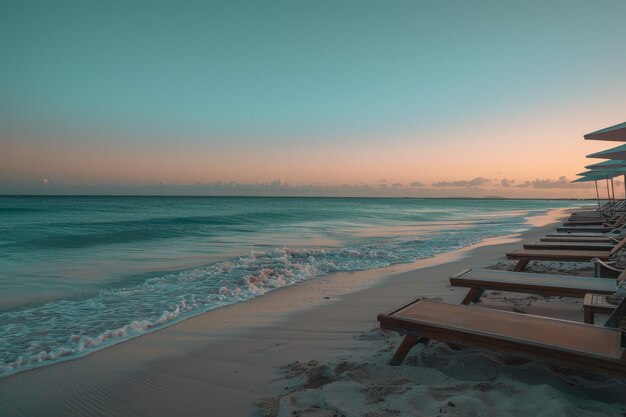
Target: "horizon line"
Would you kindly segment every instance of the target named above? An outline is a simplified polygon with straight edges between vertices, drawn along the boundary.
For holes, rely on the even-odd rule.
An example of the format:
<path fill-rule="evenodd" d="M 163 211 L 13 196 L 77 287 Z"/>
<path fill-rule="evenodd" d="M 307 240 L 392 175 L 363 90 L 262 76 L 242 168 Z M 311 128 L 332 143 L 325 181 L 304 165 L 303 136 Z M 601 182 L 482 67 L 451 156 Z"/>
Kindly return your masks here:
<path fill-rule="evenodd" d="M 551 198 L 525 197 L 502 197 L 496 196 L 474 197 L 419 197 L 397 196 L 310 196 L 296 195 L 292 196 L 276 195 L 188 195 L 131 194 L 0 194 L 0 198 L 11 197 L 135 197 L 152 198 L 156 197 L 179 198 L 312 198 L 347 199 L 446 199 L 487 200 L 549 200 L 596 201 L 596 198 L 582 198 L 573 197 Z M 601 198 L 600 200 L 609 200 Z"/>

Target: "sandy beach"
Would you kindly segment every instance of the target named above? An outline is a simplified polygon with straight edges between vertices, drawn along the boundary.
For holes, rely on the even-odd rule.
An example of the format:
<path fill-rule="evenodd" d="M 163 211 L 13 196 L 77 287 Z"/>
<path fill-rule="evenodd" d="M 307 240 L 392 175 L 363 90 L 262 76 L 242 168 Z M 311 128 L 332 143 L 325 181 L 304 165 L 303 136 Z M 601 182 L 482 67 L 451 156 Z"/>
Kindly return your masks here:
<path fill-rule="evenodd" d="M 157 1 L 93 2 L 87 1 L 2 1 L 0 16 L 2 63 L 0 75 L 0 417 L 381 417 L 414 416 L 503 417 L 626 417 L 626 77 L 626 1 L 400 1 Z"/>
<path fill-rule="evenodd" d="M 386 365 L 400 337 L 379 331 L 375 315 L 419 296 L 459 303 L 467 291 L 449 287 L 447 278 L 463 269 L 504 264 L 504 253 L 549 232 L 568 212 L 556 209 L 547 216 L 533 219 L 534 228 L 518 236 L 490 239 L 476 246 L 415 262 L 366 272 L 334 274 L 272 292 L 252 300 L 224 307 L 81 358 L 21 373 L 0 380 L 0 414 L 4 416 L 278 416 L 391 416 L 404 415 L 593 416 L 626 414 L 625 381 L 589 375 L 497 353 L 454 347 L 441 343 L 415 348 L 403 366 L 393 367 Z M 481 303 L 489 307 L 581 321 L 583 317 L 580 300 L 488 292 Z M 543 270 L 593 275 L 590 265 L 555 265 Z"/>

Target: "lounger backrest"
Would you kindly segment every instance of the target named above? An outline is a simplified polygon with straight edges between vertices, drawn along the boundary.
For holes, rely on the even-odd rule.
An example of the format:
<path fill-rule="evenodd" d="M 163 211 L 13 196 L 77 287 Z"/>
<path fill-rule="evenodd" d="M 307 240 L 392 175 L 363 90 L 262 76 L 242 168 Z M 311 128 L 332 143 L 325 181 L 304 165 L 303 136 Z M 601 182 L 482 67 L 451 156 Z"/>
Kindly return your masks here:
<path fill-rule="evenodd" d="M 608 233 L 614 233 L 616 234 L 623 231 L 625 228 L 626 230 L 626 223 L 615 228 Z"/>
<path fill-rule="evenodd" d="M 605 322 L 604 327 L 617 328 L 620 324 L 626 313 L 626 296 L 624 296 L 621 301 L 617 306 L 607 321 Z"/>
<path fill-rule="evenodd" d="M 614 255 L 624 248 L 625 245 L 626 247 L 626 238 L 624 238 L 610 251 L 609 255 L 612 256 Z"/>
<path fill-rule="evenodd" d="M 622 214 L 615 219 L 609 222 L 609 224 L 617 225 L 621 225 L 623 223 L 624 219 L 624 218 L 626 214 Z"/>

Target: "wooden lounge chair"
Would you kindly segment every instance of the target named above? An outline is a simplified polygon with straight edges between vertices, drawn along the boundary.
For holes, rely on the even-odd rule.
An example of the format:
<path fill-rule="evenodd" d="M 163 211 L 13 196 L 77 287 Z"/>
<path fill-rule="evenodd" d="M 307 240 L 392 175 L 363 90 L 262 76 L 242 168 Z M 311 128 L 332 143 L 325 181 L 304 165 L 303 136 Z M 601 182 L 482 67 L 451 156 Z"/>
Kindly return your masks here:
<path fill-rule="evenodd" d="M 609 219 L 615 216 L 608 212 L 603 213 L 596 210 L 594 211 L 587 211 L 575 212 L 570 214 L 570 219 L 591 218 L 598 218 Z M 615 212 L 615 215 L 619 214 L 621 212 Z"/>
<path fill-rule="evenodd" d="M 606 228 L 602 228 L 602 230 L 591 230 L 588 228 L 594 226 L 584 227 L 561 227 L 557 228 L 557 232 L 549 233 L 545 236 L 552 237 L 562 237 L 566 236 L 579 237 L 603 237 L 613 235 L 618 236 L 622 234 L 626 233 L 626 225 L 622 225 L 618 227 L 607 231 Z"/>
<path fill-rule="evenodd" d="M 600 220 L 585 220 L 571 221 L 572 220 L 565 222 L 564 221 L 563 226 L 567 227 L 590 226 L 600 226 L 604 227 L 606 226 L 604 221 Z"/>
<path fill-rule="evenodd" d="M 571 213 L 570 217 L 597 217 L 599 216 L 603 217 L 607 217 L 608 214 L 603 213 L 599 210 L 597 208 L 593 210 L 579 211 Z"/>
<path fill-rule="evenodd" d="M 626 237 L 609 251 L 598 250 L 552 249 L 522 249 L 507 253 L 507 259 L 519 260 L 513 270 L 516 272 L 522 271 L 528 264 L 532 260 L 554 261 L 567 262 L 590 262 L 594 259 L 598 259 L 604 261 L 608 260 L 622 250 L 626 244 Z"/>
<path fill-rule="evenodd" d="M 465 287 L 470 289 L 461 304 L 477 303 L 485 290 L 516 292 L 549 296 L 561 296 L 577 298 L 584 298 L 586 293 L 603 294 L 611 294 L 616 291 L 619 279 L 609 279 L 550 274 L 526 273 L 485 269 L 467 269 L 451 277 L 450 284 L 456 287 Z"/>
<path fill-rule="evenodd" d="M 594 212 L 587 212 L 585 213 L 581 212 L 579 213 L 572 213 L 569 218 L 570 220 L 589 219 L 601 219 L 605 220 L 609 218 L 607 215 L 604 215 L 598 212 L 592 213 Z"/>
<path fill-rule="evenodd" d="M 582 226 L 611 226 L 611 224 L 607 224 L 607 222 L 603 220 L 599 219 L 581 219 L 579 220 L 569 220 L 563 223 L 563 226 L 571 226 L 575 227 Z"/>
<path fill-rule="evenodd" d="M 590 262 L 595 258 L 605 261 L 610 259 L 610 251 L 593 251 L 571 250 L 559 250 L 537 249 L 520 249 L 506 254 L 508 259 L 519 261 L 512 271 L 518 272 L 524 270 L 530 261 L 546 261 L 569 262 Z"/>
<path fill-rule="evenodd" d="M 579 232 L 596 233 L 606 233 L 610 232 L 615 229 L 614 227 L 600 226 L 566 226 L 562 227 L 557 227 L 557 232 L 562 233 L 575 233 Z"/>
<path fill-rule="evenodd" d="M 557 228 L 558 232 L 594 231 L 609 231 L 623 226 L 626 218 L 626 213 L 622 213 L 610 219 L 604 221 L 596 219 L 589 219 L 577 218 L 573 220 L 571 219 L 563 224 L 565 226 Z"/>
<path fill-rule="evenodd" d="M 595 217 L 591 217 L 571 216 L 567 221 L 563 223 L 566 226 L 592 225 L 605 225 L 608 223 L 612 223 L 614 224 L 618 222 L 614 222 L 609 218 L 599 216 Z"/>
<path fill-rule="evenodd" d="M 563 233 L 556 232 L 552 233 L 547 233 L 546 237 L 569 238 L 594 238 L 615 236 L 619 236 L 619 233 L 607 233 L 595 232 L 567 233 Z"/>
<path fill-rule="evenodd" d="M 595 236 L 583 237 L 566 235 L 564 236 L 547 236 L 539 239 L 543 242 L 586 242 L 593 243 L 591 242 L 600 243 L 610 243 L 615 241 L 609 237 L 599 236 Z"/>
<path fill-rule="evenodd" d="M 617 328 L 626 310 L 626 297 L 614 311 L 603 327 L 575 322 L 466 305 L 456 305 L 435 301 L 418 299 L 388 313 L 378 315 L 378 320 L 382 329 L 396 331 L 406 336 L 389 364 L 400 365 L 412 347 L 419 343 L 426 343 L 431 339 L 452 343 L 515 353 L 538 360 L 601 373 L 626 376 L 626 332 Z"/>
<path fill-rule="evenodd" d="M 604 250 L 609 251 L 615 247 L 615 243 L 607 242 L 574 242 L 568 241 L 566 242 L 542 241 L 532 242 L 523 244 L 524 249 L 537 249 L 560 250 Z"/>
<path fill-rule="evenodd" d="M 575 226 L 594 225 L 607 227 L 611 227 L 615 228 L 624 223 L 625 213 L 621 213 L 609 219 L 601 217 L 570 217 L 569 221 L 565 222 L 563 226 Z"/>

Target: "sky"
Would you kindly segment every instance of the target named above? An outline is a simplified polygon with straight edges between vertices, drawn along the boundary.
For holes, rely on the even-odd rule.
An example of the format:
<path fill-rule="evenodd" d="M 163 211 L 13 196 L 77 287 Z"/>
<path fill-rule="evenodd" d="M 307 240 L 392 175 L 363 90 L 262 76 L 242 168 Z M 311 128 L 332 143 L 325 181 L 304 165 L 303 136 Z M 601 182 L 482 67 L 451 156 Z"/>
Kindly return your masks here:
<path fill-rule="evenodd" d="M 574 185 L 569 182 L 591 162 L 585 155 L 620 144 L 583 140 L 583 134 L 626 121 L 626 34 L 624 1 L 332 1 L 107 1 L 4 1 L 0 8 L 0 194 L 146 194 L 400 196 L 413 197 L 595 197 L 593 184 Z"/>

